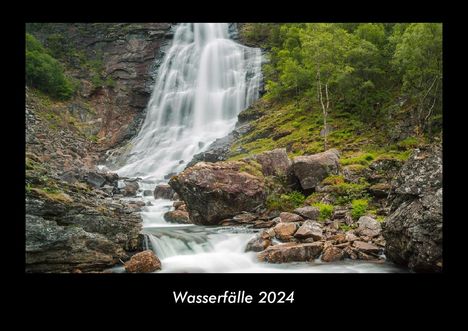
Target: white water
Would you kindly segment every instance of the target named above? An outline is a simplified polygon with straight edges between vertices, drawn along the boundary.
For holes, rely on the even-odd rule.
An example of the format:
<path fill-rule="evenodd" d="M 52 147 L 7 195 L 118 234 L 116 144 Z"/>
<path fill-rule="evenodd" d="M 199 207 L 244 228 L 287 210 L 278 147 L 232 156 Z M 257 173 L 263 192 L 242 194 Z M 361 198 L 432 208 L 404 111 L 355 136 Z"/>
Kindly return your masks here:
<path fill-rule="evenodd" d="M 246 47 L 229 39 L 227 23 L 186 23 L 177 25 L 172 44 L 160 67 L 152 95 L 148 105 L 146 118 L 139 133 L 132 141 L 130 150 L 125 156 L 125 166 L 118 170 L 120 176 L 141 177 L 140 190 L 154 189 L 155 185 L 167 181 L 163 178 L 168 174 L 180 172 L 194 155 L 206 149 L 211 142 L 226 135 L 234 128 L 238 113 L 258 98 L 261 79 L 261 53 L 259 49 Z M 172 208 L 172 201 L 142 196 L 138 198 L 150 204 L 142 212 L 144 231 L 149 237 L 152 248 L 162 263 L 162 272 L 324 272 L 391 272 L 400 270 L 389 264 L 346 262 L 325 264 L 318 261 L 309 263 L 291 263 L 278 265 L 258 262 L 255 253 L 244 253 L 245 246 L 254 233 L 249 230 L 241 228 L 205 227 L 190 225 L 177 225 L 165 222 L 163 215 Z"/>
<path fill-rule="evenodd" d="M 227 23 L 183 23 L 176 27 L 172 44 L 161 64 L 152 95 L 148 105 L 146 118 L 138 135 L 132 142 L 131 151 L 126 156 L 126 165 L 119 170 L 119 174 L 126 176 L 135 176 L 154 181 L 162 181 L 165 175 L 181 171 L 194 155 L 204 150 L 217 138 L 223 137 L 234 128 L 238 113 L 249 106 L 259 96 L 259 86 L 262 79 L 261 68 L 261 53 L 259 49 L 246 47 L 229 39 Z"/>

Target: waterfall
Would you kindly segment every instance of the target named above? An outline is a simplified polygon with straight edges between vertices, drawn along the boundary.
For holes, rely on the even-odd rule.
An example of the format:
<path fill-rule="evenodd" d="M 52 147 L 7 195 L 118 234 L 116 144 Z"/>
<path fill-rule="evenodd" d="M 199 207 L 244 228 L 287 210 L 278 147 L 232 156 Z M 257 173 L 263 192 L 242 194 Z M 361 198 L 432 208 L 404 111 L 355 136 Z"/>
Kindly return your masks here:
<path fill-rule="evenodd" d="M 180 172 L 195 154 L 202 152 L 216 139 L 227 135 L 234 127 L 239 113 L 259 97 L 259 87 L 262 81 L 261 66 L 262 57 L 259 49 L 240 45 L 229 38 L 229 26 L 225 23 L 185 23 L 176 25 L 173 41 L 159 68 L 154 87 L 147 109 L 146 117 L 139 133 L 131 142 L 129 151 L 123 155 L 125 165 L 117 171 L 120 176 L 141 177 L 140 190 L 151 190 L 157 184 L 165 181 L 168 174 Z M 319 261 L 307 263 L 291 263 L 280 265 L 259 263 L 254 252 L 245 253 L 245 247 L 254 234 L 251 229 L 172 224 L 164 221 L 164 214 L 172 208 L 173 201 L 162 199 L 155 199 L 151 196 L 138 196 L 146 205 L 141 212 L 143 231 L 148 237 L 150 245 L 162 262 L 162 272 L 374 272 L 393 271 L 393 267 L 351 262 L 324 264 Z"/>
<path fill-rule="evenodd" d="M 123 176 L 139 177 L 152 182 L 162 182 L 165 175 L 181 171 L 194 155 L 204 150 L 216 139 L 226 135 L 234 128 L 239 113 L 259 97 L 259 87 L 262 80 L 261 65 L 262 58 L 260 49 L 243 46 L 229 39 L 229 25 L 225 23 L 183 23 L 176 26 L 173 41 L 161 64 L 147 109 L 146 117 L 139 133 L 131 142 L 130 151 L 125 154 L 125 165 L 117 172 Z"/>

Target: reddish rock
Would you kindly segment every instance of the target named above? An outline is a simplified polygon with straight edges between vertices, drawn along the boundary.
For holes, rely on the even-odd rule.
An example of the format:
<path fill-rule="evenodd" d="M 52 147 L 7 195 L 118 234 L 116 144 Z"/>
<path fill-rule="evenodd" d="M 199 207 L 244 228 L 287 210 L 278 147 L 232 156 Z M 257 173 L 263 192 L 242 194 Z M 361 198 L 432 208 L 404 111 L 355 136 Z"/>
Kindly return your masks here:
<path fill-rule="evenodd" d="M 366 253 L 377 254 L 382 250 L 378 246 L 361 241 L 354 241 L 353 243 L 353 247 L 357 250 Z"/>
<path fill-rule="evenodd" d="M 331 262 L 341 260 L 344 256 L 343 250 L 337 247 L 333 246 L 325 248 L 324 250 L 321 259 L 322 261 L 327 262 Z"/>
<path fill-rule="evenodd" d="M 130 273 L 149 273 L 161 269 L 161 263 L 157 256 L 151 250 L 147 250 L 142 252 L 135 254 L 129 261 L 124 264 L 125 270 Z"/>
<path fill-rule="evenodd" d="M 164 214 L 164 219 L 168 222 L 175 223 L 188 224 L 192 223 L 190 221 L 188 212 L 184 211 L 180 210 L 169 211 Z"/>
<path fill-rule="evenodd" d="M 214 225 L 219 223 L 224 220 L 229 219 L 243 212 L 254 212 L 260 207 L 264 205 L 266 196 L 263 179 L 243 170 L 249 166 L 244 162 L 232 161 L 230 162 L 220 162 L 214 163 L 200 162 L 195 165 L 172 177 L 169 183 L 185 202 L 191 219 L 195 224 L 210 225 Z"/>
<path fill-rule="evenodd" d="M 281 240 L 287 240 L 291 238 L 293 236 L 296 231 L 297 227 L 295 223 L 278 223 L 274 228 L 275 233 L 277 238 Z"/>

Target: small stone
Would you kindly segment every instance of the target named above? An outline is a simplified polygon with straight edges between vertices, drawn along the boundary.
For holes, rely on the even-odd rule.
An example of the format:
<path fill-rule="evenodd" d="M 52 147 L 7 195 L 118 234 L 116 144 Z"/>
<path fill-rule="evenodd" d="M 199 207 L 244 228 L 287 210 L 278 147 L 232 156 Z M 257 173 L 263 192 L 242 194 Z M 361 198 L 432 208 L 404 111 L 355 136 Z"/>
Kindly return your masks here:
<path fill-rule="evenodd" d="M 153 272 L 157 270 L 161 269 L 161 263 L 157 256 L 151 250 L 147 250 L 142 252 L 135 254 L 129 261 L 124 264 L 125 270 L 130 273 L 146 273 Z"/>

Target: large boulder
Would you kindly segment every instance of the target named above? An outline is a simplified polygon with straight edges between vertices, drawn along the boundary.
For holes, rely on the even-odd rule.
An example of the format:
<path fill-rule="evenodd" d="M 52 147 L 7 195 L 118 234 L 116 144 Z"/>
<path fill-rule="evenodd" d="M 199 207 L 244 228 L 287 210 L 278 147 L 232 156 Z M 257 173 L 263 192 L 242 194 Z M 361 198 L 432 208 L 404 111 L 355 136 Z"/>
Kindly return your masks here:
<path fill-rule="evenodd" d="M 263 251 L 257 254 L 257 256 L 260 261 L 264 261 L 272 263 L 280 263 L 308 261 L 312 261 L 321 255 L 323 247 L 323 242 L 315 242 L 313 243 L 303 243 L 305 244 L 287 243 L 279 244 L 272 246 L 270 246 Z"/>
<path fill-rule="evenodd" d="M 196 224 L 213 225 L 217 224 L 221 221 L 231 218 L 244 212 L 254 212 L 260 208 L 264 207 L 266 195 L 264 188 L 264 182 L 262 177 L 255 175 L 251 173 L 252 169 L 244 162 L 221 162 L 215 163 L 199 162 L 194 166 L 186 169 L 178 175 L 172 177 L 169 184 L 179 195 L 185 202 L 192 221 Z"/>
<path fill-rule="evenodd" d="M 149 250 L 144 251 L 133 255 L 131 259 L 124 264 L 125 270 L 130 273 L 149 273 L 161 269 L 161 263 L 157 256 L 155 255 L 153 251 Z"/>
<path fill-rule="evenodd" d="M 415 271 L 426 272 L 442 271 L 442 226 L 443 222 L 442 201 L 442 148 L 438 145 L 416 149 L 402 168 L 399 175 L 392 184 L 392 191 L 390 199 L 392 203 L 390 214 L 383 225 L 382 234 L 386 241 L 386 256 L 396 263 L 405 265 Z"/>
<path fill-rule="evenodd" d="M 262 171 L 265 176 L 285 176 L 290 172 L 291 162 L 288 156 L 285 148 L 279 148 L 274 150 L 264 152 L 260 154 L 255 155 L 255 159 L 262 167 Z"/>
<path fill-rule="evenodd" d="M 330 175 L 337 175 L 339 171 L 339 152 L 335 149 L 331 149 L 324 152 L 312 155 L 300 156 L 293 159 L 292 166 L 293 173 L 298 179 L 303 190 L 313 189 L 324 179 Z"/>

